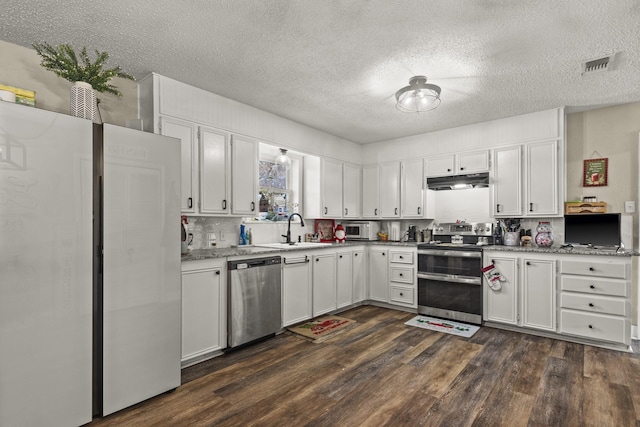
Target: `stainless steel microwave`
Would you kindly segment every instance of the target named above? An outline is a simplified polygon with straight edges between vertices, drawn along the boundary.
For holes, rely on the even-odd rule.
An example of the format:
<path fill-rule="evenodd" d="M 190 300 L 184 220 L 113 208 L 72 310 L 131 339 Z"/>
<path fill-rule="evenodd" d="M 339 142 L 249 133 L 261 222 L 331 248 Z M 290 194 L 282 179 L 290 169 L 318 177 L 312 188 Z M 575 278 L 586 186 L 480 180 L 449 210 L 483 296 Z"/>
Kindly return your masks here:
<path fill-rule="evenodd" d="M 379 223 L 374 221 L 348 221 L 342 223 L 343 228 L 345 229 L 347 240 L 378 240 Z"/>

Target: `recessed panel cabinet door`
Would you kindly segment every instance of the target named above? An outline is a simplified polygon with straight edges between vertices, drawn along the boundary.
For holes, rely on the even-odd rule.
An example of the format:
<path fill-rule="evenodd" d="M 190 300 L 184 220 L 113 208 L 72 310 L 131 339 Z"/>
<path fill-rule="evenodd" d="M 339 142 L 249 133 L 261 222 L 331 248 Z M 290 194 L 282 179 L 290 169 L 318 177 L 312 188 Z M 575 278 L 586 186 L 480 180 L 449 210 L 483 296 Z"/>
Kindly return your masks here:
<path fill-rule="evenodd" d="M 400 218 L 400 162 L 394 162 L 392 163 L 384 163 L 380 165 L 380 210 L 382 218 Z"/>
<path fill-rule="evenodd" d="M 497 291 L 492 290 L 488 285 L 484 284 L 485 299 L 484 320 L 514 325 L 518 324 L 518 309 L 517 305 L 518 297 L 518 285 L 517 268 L 518 258 L 498 256 L 494 253 L 485 253 L 484 265 L 494 264 L 495 268 L 506 280 L 501 283 L 501 289 Z"/>
<path fill-rule="evenodd" d="M 337 253 L 336 266 L 336 284 L 337 292 L 336 301 L 337 309 L 351 305 L 353 301 L 353 259 L 352 254 L 349 250 L 348 252 L 341 252 Z"/>
<path fill-rule="evenodd" d="M 369 255 L 369 299 L 384 302 L 389 302 L 389 281 L 388 272 L 389 270 L 388 263 L 389 253 L 387 248 L 370 248 Z"/>
<path fill-rule="evenodd" d="M 344 163 L 343 168 L 343 218 L 359 218 L 361 215 L 361 198 L 362 180 L 361 167 L 357 165 L 353 165 L 348 163 Z"/>
<path fill-rule="evenodd" d="M 337 161 L 330 159 L 322 158 L 322 198 L 323 200 L 322 213 L 324 217 L 335 218 L 339 218 L 343 216 L 342 206 L 343 190 L 342 167 L 342 162 Z"/>
<path fill-rule="evenodd" d="M 497 148 L 494 151 L 495 160 L 493 171 L 493 183 L 492 187 L 493 195 L 493 204 L 492 209 L 494 216 L 516 216 L 522 214 L 521 154 L 522 150 L 520 145 L 515 147 Z"/>
<path fill-rule="evenodd" d="M 424 201 L 423 182 L 424 178 L 423 169 L 423 159 L 415 159 L 417 160 L 406 161 L 402 163 L 402 193 L 401 197 L 402 209 L 402 218 L 422 218 L 424 215 Z"/>
<path fill-rule="evenodd" d="M 171 118 L 160 117 L 160 133 L 163 135 L 176 138 L 181 141 L 181 195 L 180 202 L 181 212 L 186 213 L 195 213 L 197 201 L 194 199 L 197 192 L 197 165 L 196 160 L 197 156 L 196 137 L 196 127 L 191 123 Z"/>
<path fill-rule="evenodd" d="M 548 141 L 550 142 L 528 144 L 526 147 L 526 167 L 527 165 L 526 197 L 527 203 L 525 207 L 526 215 L 531 216 L 535 216 L 550 215 L 554 216 L 559 214 L 558 187 L 557 141 Z"/>
<path fill-rule="evenodd" d="M 232 214 L 241 215 L 253 215 L 257 213 L 257 181 L 258 159 L 258 144 L 255 140 L 242 136 L 232 135 L 232 151 L 231 155 L 232 161 Z"/>
<path fill-rule="evenodd" d="M 309 254 L 302 254 L 298 252 L 292 252 L 283 256 L 282 273 L 283 300 L 282 309 L 283 327 L 285 327 L 312 318 L 312 285 L 311 266 L 310 262 L 312 258 Z"/>
<path fill-rule="evenodd" d="M 522 298 L 523 312 L 522 326 L 532 328 L 555 332 L 556 328 L 556 260 L 546 260 L 530 259 L 524 258 L 522 262 L 523 273 L 522 290 L 523 293 Z"/>
<path fill-rule="evenodd" d="M 228 193 L 229 189 L 228 158 L 229 134 L 223 132 L 205 128 L 200 128 L 200 174 L 201 178 L 200 185 L 200 213 L 223 214 L 228 214 L 230 210 Z"/>
<path fill-rule="evenodd" d="M 378 164 L 364 166 L 362 169 L 362 196 L 363 218 L 377 218 L 380 216 L 379 203 L 379 191 L 380 183 L 379 168 Z"/>
<path fill-rule="evenodd" d="M 336 253 L 324 253 L 313 255 L 313 265 L 312 269 L 313 281 L 313 317 L 336 310 Z"/>

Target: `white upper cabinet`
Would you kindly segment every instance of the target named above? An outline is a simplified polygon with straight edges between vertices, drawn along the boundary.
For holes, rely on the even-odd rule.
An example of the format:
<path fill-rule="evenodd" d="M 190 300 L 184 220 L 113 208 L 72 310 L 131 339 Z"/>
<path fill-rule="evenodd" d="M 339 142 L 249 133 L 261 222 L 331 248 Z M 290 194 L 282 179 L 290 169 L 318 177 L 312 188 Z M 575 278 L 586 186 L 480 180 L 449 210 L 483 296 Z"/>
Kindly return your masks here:
<path fill-rule="evenodd" d="M 402 205 L 401 212 L 403 218 L 423 218 L 425 209 L 424 202 L 424 194 L 423 183 L 424 179 L 423 166 L 423 159 L 413 160 L 402 162 L 401 169 L 402 176 L 401 185 L 401 201 Z"/>
<path fill-rule="evenodd" d="M 163 135 L 176 138 L 181 141 L 181 212 L 186 213 L 196 213 L 196 203 L 195 196 L 197 193 L 197 182 L 198 172 L 197 163 L 196 126 L 190 123 L 176 119 L 164 117 L 159 117 L 159 132 Z"/>
<path fill-rule="evenodd" d="M 426 176 L 430 177 L 469 174 L 489 171 L 489 150 L 482 150 L 476 151 L 427 157 L 425 162 L 426 166 Z"/>
<path fill-rule="evenodd" d="M 323 158 L 321 161 L 321 176 L 322 198 L 323 203 L 322 210 L 323 217 L 338 218 L 342 217 L 343 213 L 342 209 L 343 191 L 342 162 L 331 159 Z"/>
<path fill-rule="evenodd" d="M 229 133 L 212 129 L 201 127 L 199 131 L 200 169 L 200 212 L 204 214 L 229 214 L 231 210 L 229 200 L 230 177 L 228 165 L 229 165 L 229 148 L 230 137 Z"/>
<path fill-rule="evenodd" d="M 525 168 L 526 178 L 526 187 L 525 198 L 527 203 L 525 206 L 525 215 L 530 216 L 556 216 L 560 214 L 560 205 L 558 195 L 559 187 L 558 176 L 559 172 L 558 155 L 558 141 L 549 141 L 545 142 L 526 144 L 526 164 Z"/>
<path fill-rule="evenodd" d="M 379 193 L 380 185 L 380 173 L 378 164 L 371 165 L 367 165 L 362 167 L 362 216 L 365 218 L 380 218 L 380 202 L 379 204 L 380 197 Z"/>
<path fill-rule="evenodd" d="M 554 140 L 500 148 L 494 149 L 494 161 L 492 187 L 492 211 L 494 216 L 503 217 L 523 216 L 528 217 L 553 217 L 562 215 L 561 204 L 561 189 L 559 181 L 562 166 L 559 157 L 559 144 L 558 140 Z"/>
<path fill-rule="evenodd" d="M 257 214 L 257 179 L 258 157 L 258 142 L 250 138 L 236 135 L 232 135 L 231 147 L 232 179 L 231 183 L 232 193 L 232 213 L 238 215 L 247 215 L 251 216 Z"/>
<path fill-rule="evenodd" d="M 392 162 L 390 163 L 384 163 L 380 164 L 380 212 L 382 218 L 400 218 L 400 162 Z"/>
<path fill-rule="evenodd" d="M 494 150 L 494 160 L 492 186 L 492 191 L 493 201 L 492 206 L 493 216 L 521 216 L 522 214 L 521 164 L 522 150 L 521 146 L 508 147 L 498 148 Z"/>
<path fill-rule="evenodd" d="M 343 167 L 343 218 L 361 218 L 362 183 L 362 170 L 360 166 L 344 162 Z"/>

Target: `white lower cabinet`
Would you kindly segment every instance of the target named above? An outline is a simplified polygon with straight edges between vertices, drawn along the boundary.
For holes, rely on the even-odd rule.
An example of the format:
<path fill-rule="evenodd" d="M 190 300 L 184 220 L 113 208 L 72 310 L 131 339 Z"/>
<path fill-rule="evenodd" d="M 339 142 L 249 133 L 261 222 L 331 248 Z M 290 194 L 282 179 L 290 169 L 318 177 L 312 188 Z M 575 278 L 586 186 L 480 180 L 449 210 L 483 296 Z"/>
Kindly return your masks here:
<path fill-rule="evenodd" d="M 556 260 L 544 255 L 529 253 L 510 253 L 502 251 L 484 251 L 484 266 L 492 263 L 504 279 L 499 290 L 494 290 L 485 283 L 483 287 L 484 291 L 484 320 L 532 329 L 556 332 Z"/>
<path fill-rule="evenodd" d="M 282 309 L 283 327 L 284 327 L 310 319 L 312 316 L 312 285 L 311 264 L 312 254 L 305 252 L 296 252 L 282 253 Z"/>
<path fill-rule="evenodd" d="M 313 317 L 318 316 L 336 310 L 336 255 L 335 251 L 324 251 L 313 254 L 312 258 L 313 296 Z"/>
<path fill-rule="evenodd" d="M 338 251 L 336 254 L 336 308 L 338 309 L 346 307 L 353 303 L 353 256 L 351 250 L 346 251 Z"/>
<path fill-rule="evenodd" d="M 560 260 L 560 330 L 562 334 L 600 341 L 610 342 L 630 346 L 631 314 L 631 257 L 575 257 Z"/>
<path fill-rule="evenodd" d="M 183 365 L 203 360 L 214 355 L 218 351 L 227 347 L 226 338 L 226 270 L 224 258 L 210 260 L 183 262 L 182 267 L 182 348 L 181 359 Z"/>
<path fill-rule="evenodd" d="M 388 263 L 389 254 L 388 247 L 371 246 L 369 249 L 369 300 L 378 301 L 388 303 L 389 301 L 389 281 L 388 274 L 389 270 Z"/>
<path fill-rule="evenodd" d="M 353 252 L 352 270 L 353 274 L 353 303 L 360 303 L 366 299 L 366 261 L 364 248 L 356 248 Z"/>

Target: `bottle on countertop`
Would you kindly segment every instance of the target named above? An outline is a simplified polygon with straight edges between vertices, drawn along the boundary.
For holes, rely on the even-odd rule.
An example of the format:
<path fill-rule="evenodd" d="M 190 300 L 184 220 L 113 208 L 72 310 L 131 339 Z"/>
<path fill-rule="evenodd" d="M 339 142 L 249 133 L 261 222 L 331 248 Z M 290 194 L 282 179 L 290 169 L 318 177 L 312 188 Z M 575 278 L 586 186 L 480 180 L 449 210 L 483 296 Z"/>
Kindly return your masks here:
<path fill-rule="evenodd" d="M 246 234 L 246 243 L 247 245 L 251 245 L 253 244 L 252 239 L 252 232 L 250 228 L 248 228 Z"/>
<path fill-rule="evenodd" d="M 499 220 L 496 224 L 494 231 L 494 245 L 501 245 L 503 244 L 502 235 L 502 231 Z"/>
<path fill-rule="evenodd" d="M 241 225 L 240 228 L 239 238 L 238 243 L 240 245 L 244 245 L 248 244 L 246 242 L 245 225 Z"/>

